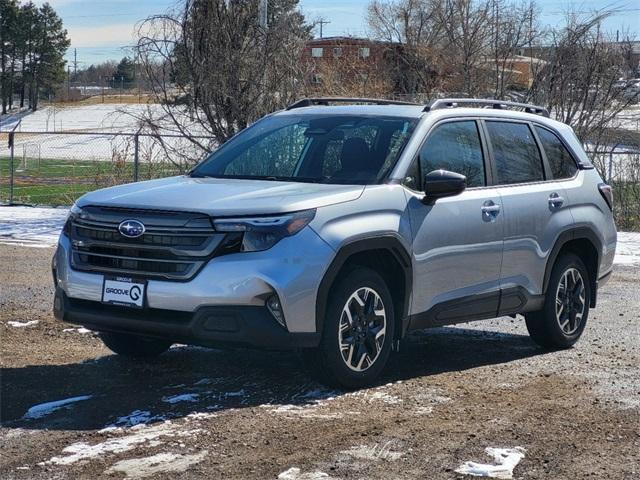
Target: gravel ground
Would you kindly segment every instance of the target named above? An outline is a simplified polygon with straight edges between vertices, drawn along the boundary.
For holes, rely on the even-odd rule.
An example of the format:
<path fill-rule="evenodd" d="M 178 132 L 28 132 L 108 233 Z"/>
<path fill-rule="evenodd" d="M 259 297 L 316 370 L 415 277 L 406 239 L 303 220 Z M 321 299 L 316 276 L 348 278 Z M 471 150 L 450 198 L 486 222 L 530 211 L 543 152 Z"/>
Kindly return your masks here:
<path fill-rule="evenodd" d="M 56 321 L 50 313 L 52 291 L 49 264 L 53 249 L 0 245 L 0 286 L 1 384 L 0 473 L 4 479 L 43 478 L 272 478 L 303 479 L 328 478 L 410 478 L 443 479 L 463 478 L 455 471 L 464 461 L 490 462 L 485 447 L 523 448 L 527 452 L 514 471 L 514 479 L 636 479 L 640 477 L 640 267 L 620 266 L 600 293 L 598 308 L 590 314 L 588 329 L 575 349 L 547 354 L 530 342 L 521 319 L 506 318 L 426 331 L 404 342 L 377 387 L 353 392 L 331 391 L 309 380 L 296 354 L 235 349 L 222 351 L 178 346 L 154 361 L 128 362 L 111 354 L 93 334 Z M 42 403 L 66 401 L 34 408 Z"/>

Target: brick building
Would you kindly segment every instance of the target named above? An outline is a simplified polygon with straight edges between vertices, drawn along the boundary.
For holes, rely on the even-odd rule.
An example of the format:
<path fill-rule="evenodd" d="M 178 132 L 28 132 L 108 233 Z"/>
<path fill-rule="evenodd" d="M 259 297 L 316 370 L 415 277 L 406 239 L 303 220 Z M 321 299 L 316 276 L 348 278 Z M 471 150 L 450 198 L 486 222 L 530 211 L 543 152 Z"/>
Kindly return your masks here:
<path fill-rule="evenodd" d="M 308 67 L 308 71 L 306 80 L 309 90 L 324 94 L 363 95 L 373 95 L 394 90 L 394 80 L 390 74 L 388 66 L 394 55 L 399 51 L 400 45 L 368 39 L 349 37 L 327 37 L 309 41 L 306 45 L 303 55 Z"/>

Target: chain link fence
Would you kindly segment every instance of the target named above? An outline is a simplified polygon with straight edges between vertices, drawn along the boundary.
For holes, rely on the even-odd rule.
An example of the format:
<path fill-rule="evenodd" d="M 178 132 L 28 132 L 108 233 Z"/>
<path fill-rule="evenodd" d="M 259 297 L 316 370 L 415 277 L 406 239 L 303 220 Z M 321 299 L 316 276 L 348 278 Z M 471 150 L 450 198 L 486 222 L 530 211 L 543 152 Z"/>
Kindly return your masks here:
<path fill-rule="evenodd" d="M 0 133 L 0 203 L 9 204 L 47 205 L 52 206 L 69 205 L 86 192 L 115 185 L 176 175 L 186 172 L 214 146 L 214 139 L 209 137 L 197 137 L 197 144 L 179 135 L 155 135 L 139 133 L 71 132 L 35 132 L 13 131 Z"/>
<path fill-rule="evenodd" d="M 603 179 L 613 187 L 614 199 L 614 214 L 618 230 L 640 231 L 640 153 L 637 148 L 633 149 L 620 149 L 587 152 Z"/>
<path fill-rule="evenodd" d="M 177 135 L 155 135 L 142 133 L 70 132 L 30 132 L 14 130 L 10 132 L 0 132 L 0 203 L 59 206 L 71 204 L 84 193 L 97 189 L 126 183 L 183 174 L 216 145 L 212 137 L 193 137 L 196 142 Z M 640 231 L 640 152 L 622 150 L 588 152 L 603 178 L 614 187 L 615 202 L 614 212 L 619 229 Z"/>

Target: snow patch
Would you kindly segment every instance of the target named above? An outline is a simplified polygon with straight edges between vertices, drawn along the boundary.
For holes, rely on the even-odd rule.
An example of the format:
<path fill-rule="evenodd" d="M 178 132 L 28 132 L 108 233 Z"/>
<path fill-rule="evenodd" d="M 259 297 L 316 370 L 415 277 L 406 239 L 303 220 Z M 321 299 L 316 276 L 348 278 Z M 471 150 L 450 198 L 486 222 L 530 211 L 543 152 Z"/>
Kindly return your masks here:
<path fill-rule="evenodd" d="M 326 479 L 330 478 L 328 474 L 320 471 L 315 471 L 303 473 L 301 472 L 300 468 L 295 467 L 291 467 L 291 468 L 283 472 L 278 475 L 278 480 L 309 480 Z"/>
<path fill-rule="evenodd" d="M 30 407 L 23 417 L 23 419 L 28 420 L 38 419 L 48 415 L 62 408 L 69 408 L 74 403 L 92 398 L 92 395 L 85 395 L 81 396 L 78 396 L 56 401 L 49 402 L 40 404 Z"/>
<path fill-rule="evenodd" d="M 33 320 L 31 321 L 24 322 L 16 321 L 8 321 L 7 324 L 13 327 L 20 328 L 32 326 L 37 324 L 40 322 L 37 320 Z"/>
<path fill-rule="evenodd" d="M 85 334 L 92 333 L 94 332 L 90 330 L 83 327 L 78 327 L 80 328 L 71 328 L 63 329 L 63 332 L 67 333 L 70 332 L 75 332 L 81 334 Z"/>
<path fill-rule="evenodd" d="M 97 458 L 109 454 L 114 454 L 126 452 L 141 446 L 148 447 L 155 447 L 163 444 L 160 440 L 161 437 L 191 436 L 200 431 L 199 429 L 179 431 L 169 420 L 161 424 L 149 427 L 143 424 L 137 425 L 128 430 L 126 435 L 109 439 L 105 441 L 92 445 L 82 442 L 75 443 L 64 448 L 62 452 L 67 455 L 53 457 L 49 460 L 45 462 L 41 462 L 40 465 L 54 464 L 55 465 L 69 465 L 82 460 L 87 460 Z"/>
<path fill-rule="evenodd" d="M 355 458 L 365 460 L 380 460 L 395 461 L 399 459 L 405 454 L 401 452 L 391 450 L 395 441 L 389 441 L 384 444 L 377 444 L 373 446 L 361 445 L 352 447 L 348 450 L 342 451 L 342 454 Z"/>
<path fill-rule="evenodd" d="M 386 392 L 380 391 L 376 391 L 372 393 L 365 396 L 370 403 L 373 401 L 381 401 L 388 404 L 397 404 L 402 402 L 402 399 L 394 395 L 392 395 Z"/>
<path fill-rule="evenodd" d="M 489 447 L 485 449 L 487 455 L 493 458 L 496 465 L 484 464 L 468 461 L 463 464 L 455 470 L 458 473 L 466 475 L 496 478 L 503 479 L 512 479 L 514 469 L 525 456 L 525 449 L 521 447 L 509 448 L 495 448 Z"/>
<path fill-rule="evenodd" d="M 181 473 L 187 471 L 188 468 L 200 462 L 209 454 L 207 450 L 198 453 L 189 455 L 170 453 L 160 453 L 152 456 L 119 461 L 104 472 L 105 474 L 124 473 L 126 478 L 133 479 L 138 479 L 153 476 L 162 473 Z"/>
<path fill-rule="evenodd" d="M 174 404 L 182 402 L 197 402 L 200 395 L 197 393 L 184 393 L 186 394 L 181 394 L 170 396 L 163 397 L 162 400 L 164 403 Z"/>
<path fill-rule="evenodd" d="M 640 264 L 640 233 L 636 232 L 618 232 L 618 234 L 614 264 L 625 265 L 633 265 Z"/>
<path fill-rule="evenodd" d="M 16 245 L 42 247 L 55 246 L 68 214 L 68 209 L 22 207 L 18 206 L 13 207 L 0 207 L 0 243 Z"/>
<path fill-rule="evenodd" d="M 163 416 L 159 415 L 151 415 L 150 411 L 144 410 L 136 410 L 125 416 L 118 417 L 116 421 L 99 431 L 102 433 L 107 432 L 123 427 L 132 427 L 141 424 L 146 424 L 157 421 L 163 421 L 167 419 Z"/>

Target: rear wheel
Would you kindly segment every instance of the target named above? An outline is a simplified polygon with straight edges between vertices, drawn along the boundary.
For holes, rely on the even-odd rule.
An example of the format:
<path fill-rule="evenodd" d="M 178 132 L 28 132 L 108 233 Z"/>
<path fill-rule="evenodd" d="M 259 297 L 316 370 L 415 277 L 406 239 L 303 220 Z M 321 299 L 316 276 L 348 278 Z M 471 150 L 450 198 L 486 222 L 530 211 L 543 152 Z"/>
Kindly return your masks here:
<path fill-rule="evenodd" d="M 322 339 L 319 348 L 304 352 L 307 362 L 324 383 L 349 388 L 359 388 L 369 385 L 378 377 L 388 360 L 394 335 L 394 315 L 392 298 L 388 288 L 381 276 L 373 270 L 363 267 L 357 267 L 351 271 L 332 288 L 324 322 Z"/>
<path fill-rule="evenodd" d="M 101 332 L 100 337 L 106 346 L 115 353 L 125 357 L 136 358 L 149 358 L 158 356 L 168 350 L 173 342 L 121 333 L 107 332 Z"/>
<path fill-rule="evenodd" d="M 573 345 L 580 337 L 586 326 L 591 296 L 590 281 L 589 274 L 582 260 L 574 254 L 565 254 L 557 260 L 552 271 L 543 308 L 539 311 L 526 314 L 526 323 L 530 336 L 538 344 L 548 349 L 567 348 Z"/>

